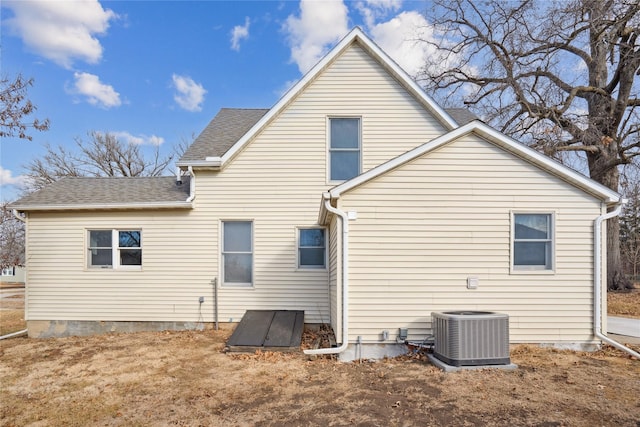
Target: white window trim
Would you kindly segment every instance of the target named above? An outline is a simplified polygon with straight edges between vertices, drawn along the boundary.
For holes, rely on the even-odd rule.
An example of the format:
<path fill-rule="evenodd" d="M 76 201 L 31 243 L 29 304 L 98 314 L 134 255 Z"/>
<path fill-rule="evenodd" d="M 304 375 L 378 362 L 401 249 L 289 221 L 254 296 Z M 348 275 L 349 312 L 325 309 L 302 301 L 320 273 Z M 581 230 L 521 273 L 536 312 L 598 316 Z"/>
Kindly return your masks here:
<path fill-rule="evenodd" d="M 345 182 L 345 180 L 332 180 L 331 175 L 331 119 L 359 119 L 358 136 L 358 147 L 359 157 L 358 168 L 359 168 L 357 176 L 363 173 L 362 130 L 362 123 L 363 121 L 362 116 L 346 115 L 326 116 L 326 175 L 328 184 L 336 184 Z M 355 151 L 355 149 L 343 149 L 338 151 Z"/>
<path fill-rule="evenodd" d="M 312 226 L 296 227 L 296 270 L 301 270 L 326 271 L 328 262 L 328 231 L 327 227 L 319 226 Z M 308 229 L 320 229 L 324 231 L 324 266 L 300 266 L 300 231 Z"/>
<path fill-rule="evenodd" d="M 138 271 L 142 270 L 144 252 L 143 243 L 143 230 L 139 227 L 124 227 L 115 229 L 105 228 L 87 228 L 85 231 L 85 269 L 92 271 L 115 270 Z M 91 231 L 112 231 L 112 243 L 111 247 L 112 253 L 112 266 L 94 266 L 90 265 L 89 250 L 90 239 L 89 235 Z M 121 265 L 120 261 L 119 231 L 140 231 L 140 237 L 141 265 Z M 124 248 L 127 249 L 139 249 L 137 248 Z"/>
<path fill-rule="evenodd" d="M 512 210 L 510 213 L 510 234 L 509 238 L 510 250 L 510 274 L 519 275 L 517 274 L 534 275 L 553 275 L 556 271 L 556 236 L 557 212 L 550 210 Z M 550 268 L 539 266 L 514 266 L 515 251 L 515 247 L 514 243 L 515 239 L 515 215 L 519 214 L 544 215 L 550 215 L 551 227 L 551 241 Z"/>
<path fill-rule="evenodd" d="M 220 288 L 249 289 L 255 289 L 255 283 L 256 279 L 255 274 L 255 228 L 254 219 L 225 219 L 219 221 L 219 273 L 220 277 L 218 282 Z M 249 222 L 251 225 L 251 252 L 252 258 L 251 273 L 252 283 L 241 283 L 237 282 L 227 283 L 224 280 L 225 275 L 224 268 L 224 222 Z"/>
<path fill-rule="evenodd" d="M 2 269 L 2 271 L 1 275 L 4 277 L 8 277 L 15 276 L 15 266 L 9 266 L 11 267 L 6 267 Z"/>

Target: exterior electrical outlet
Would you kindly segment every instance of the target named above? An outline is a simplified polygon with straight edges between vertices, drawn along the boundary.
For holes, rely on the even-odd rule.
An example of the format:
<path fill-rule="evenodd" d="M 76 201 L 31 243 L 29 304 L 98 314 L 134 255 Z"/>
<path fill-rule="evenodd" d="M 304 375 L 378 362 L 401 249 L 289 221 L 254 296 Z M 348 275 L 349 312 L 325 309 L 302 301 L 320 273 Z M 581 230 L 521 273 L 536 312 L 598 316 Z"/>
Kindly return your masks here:
<path fill-rule="evenodd" d="M 199 297 L 199 302 L 200 304 L 204 303 L 204 297 L 202 296 Z"/>

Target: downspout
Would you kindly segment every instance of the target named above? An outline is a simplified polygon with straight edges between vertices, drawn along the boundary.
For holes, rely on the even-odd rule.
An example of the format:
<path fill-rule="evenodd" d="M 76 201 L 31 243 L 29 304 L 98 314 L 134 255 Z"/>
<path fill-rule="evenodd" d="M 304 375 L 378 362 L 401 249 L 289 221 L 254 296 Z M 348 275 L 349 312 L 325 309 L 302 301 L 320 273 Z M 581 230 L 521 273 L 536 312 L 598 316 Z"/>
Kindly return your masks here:
<path fill-rule="evenodd" d="M 187 197 L 186 202 L 192 202 L 195 198 L 196 194 L 195 193 L 195 184 L 196 177 L 193 170 L 192 166 L 188 166 L 188 171 L 191 177 L 190 182 L 190 194 L 188 198 Z"/>
<path fill-rule="evenodd" d="M 16 209 L 12 209 L 12 213 L 15 218 L 21 222 L 26 223 L 26 220 L 20 215 Z"/>
<path fill-rule="evenodd" d="M 348 338 L 348 253 L 348 236 L 349 230 L 348 223 L 349 219 L 347 213 L 331 206 L 329 193 L 324 193 L 324 206 L 328 211 L 337 215 L 341 218 L 342 234 L 342 343 L 339 347 L 304 350 L 304 353 L 308 355 L 316 355 L 337 354 L 343 352 L 347 347 L 349 343 Z"/>
<path fill-rule="evenodd" d="M 615 209 L 610 212 L 601 215 L 594 220 L 594 254 L 595 258 L 594 263 L 594 335 L 603 341 L 621 350 L 626 352 L 640 360 L 640 354 L 629 348 L 607 337 L 601 330 L 602 326 L 601 317 L 602 312 L 601 305 L 601 287 L 602 283 L 601 278 L 601 267 L 602 257 L 601 238 L 602 224 L 604 221 L 619 215 L 626 200 L 622 199 L 617 203 Z"/>

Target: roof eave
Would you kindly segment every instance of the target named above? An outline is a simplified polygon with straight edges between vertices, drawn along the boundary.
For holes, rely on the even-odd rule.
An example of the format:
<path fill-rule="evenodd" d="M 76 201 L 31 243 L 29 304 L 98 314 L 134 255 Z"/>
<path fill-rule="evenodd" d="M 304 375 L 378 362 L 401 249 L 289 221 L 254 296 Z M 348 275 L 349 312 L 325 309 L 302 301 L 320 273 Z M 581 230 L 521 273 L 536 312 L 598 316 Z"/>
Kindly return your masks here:
<path fill-rule="evenodd" d="M 229 161 L 276 116 L 312 81 L 337 57 L 349 46 L 357 41 L 417 99 L 440 121 L 450 130 L 459 126 L 450 115 L 429 97 L 415 81 L 359 28 L 355 27 L 326 55 L 291 88 L 285 94 L 274 106 L 220 158 L 220 169 Z"/>
<path fill-rule="evenodd" d="M 84 204 L 80 205 L 58 204 L 24 205 L 10 205 L 11 208 L 21 212 L 41 211 L 70 211 L 93 210 L 125 210 L 158 209 L 192 209 L 194 205 L 190 202 L 160 202 L 138 203 L 117 203 L 111 204 L 107 203 L 101 204 Z"/>
<path fill-rule="evenodd" d="M 622 203 L 622 195 L 573 170 L 492 128 L 479 120 L 476 120 L 451 131 L 397 157 L 354 178 L 332 188 L 329 192 L 331 199 L 337 199 L 344 193 L 405 163 L 434 150 L 450 142 L 467 134 L 475 133 L 530 163 L 536 166 L 598 198 L 609 205 Z"/>
<path fill-rule="evenodd" d="M 182 161 L 176 162 L 176 166 L 182 168 L 189 167 L 201 169 L 206 169 L 219 170 L 222 165 L 222 161 L 220 157 L 208 157 L 204 160 Z"/>

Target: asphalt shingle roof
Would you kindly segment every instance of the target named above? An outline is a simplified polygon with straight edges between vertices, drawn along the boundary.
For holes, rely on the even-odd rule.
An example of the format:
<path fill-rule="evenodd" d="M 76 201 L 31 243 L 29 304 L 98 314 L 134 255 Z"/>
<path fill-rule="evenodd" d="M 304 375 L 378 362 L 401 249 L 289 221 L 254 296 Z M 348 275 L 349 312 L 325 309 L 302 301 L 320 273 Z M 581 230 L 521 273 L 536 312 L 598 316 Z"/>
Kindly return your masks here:
<path fill-rule="evenodd" d="M 183 155 L 179 162 L 201 161 L 209 157 L 221 157 L 267 113 L 270 109 L 241 109 L 223 108 L 219 112 L 196 139 Z M 478 118 L 466 108 L 450 108 L 445 110 L 460 126 L 464 125 Z"/>
<path fill-rule="evenodd" d="M 83 206 L 103 206 L 107 205 L 128 206 L 175 203 L 185 202 L 189 195 L 189 178 L 184 176 L 182 185 L 177 186 L 175 177 L 109 177 L 105 178 L 83 177 L 66 177 L 13 203 L 13 207 L 28 209 L 30 207 L 55 206 L 79 209 Z M 183 155 L 179 162 L 199 161 L 211 157 L 221 157 L 267 113 L 270 109 L 240 109 L 222 108 Z M 460 126 L 478 118 L 465 108 L 452 108 L 445 110 Z"/>
<path fill-rule="evenodd" d="M 160 177 L 65 177 L 47 186 L 12 203 L 12 207 L 20 209 L 38 206 L 67 206 L 77 208 L 84 206 L 108 205 L 119 206 L 150 204 L 167 204 L 186 201 L 190 192 L 189 177 L 182 177 L 182 185 L 177 185 L 175 176 Z"/>
<path fill-rule="evenodd" d="M 185 162 L 191 161 L 204 160 L 208 157 L 219 157 L 223 155 L 267 113 L 270 109 L 237 109 L 223 108 L 218 113 L 211 121 L 200 135 L 196 138 L 192 144 L 185 152 L 180 161 Z"/>
<path fill-rule="evenodd" d="M 468 123 L 479 119 L 478 117 L 466 108 L 446 108 L 445 111 L 457 122 L 460 127 Z"/>

